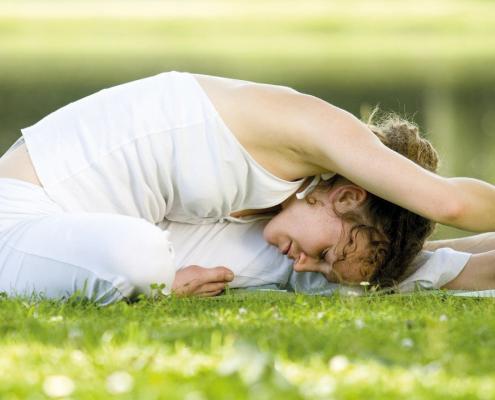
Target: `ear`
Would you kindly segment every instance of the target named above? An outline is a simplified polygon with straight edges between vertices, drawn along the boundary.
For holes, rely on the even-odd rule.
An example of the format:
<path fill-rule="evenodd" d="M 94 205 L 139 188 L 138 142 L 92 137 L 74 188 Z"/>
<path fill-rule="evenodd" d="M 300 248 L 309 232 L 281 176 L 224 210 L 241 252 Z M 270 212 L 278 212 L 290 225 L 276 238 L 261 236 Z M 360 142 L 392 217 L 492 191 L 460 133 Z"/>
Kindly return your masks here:
<path fill-rule="evenodd" d="M 366 201 L 367 197 L 367 191 L 361 187 L 353 184 L 346 184 L 336 188 L 330 196 L 333 200 L 336 208 L 339 212 L 346 212 L 358 208 Z"/>

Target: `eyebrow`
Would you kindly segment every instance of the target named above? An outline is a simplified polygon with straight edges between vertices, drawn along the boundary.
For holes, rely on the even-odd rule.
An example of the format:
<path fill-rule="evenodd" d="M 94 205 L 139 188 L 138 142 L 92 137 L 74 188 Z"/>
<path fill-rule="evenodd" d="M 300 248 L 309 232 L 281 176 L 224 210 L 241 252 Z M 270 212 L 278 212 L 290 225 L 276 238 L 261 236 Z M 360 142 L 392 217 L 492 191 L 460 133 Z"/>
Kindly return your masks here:
<path fill-rule="evenodd" d="M 331 245 L 327 247 L 323 250 L 323 251 L 319 253 L 318 258 L 319 258 L 321 253 L 326 251 L 325 258 L 325 262 L 327 262 L 326 259 L 329 253 L 334 249 L 335 245 Z"/>

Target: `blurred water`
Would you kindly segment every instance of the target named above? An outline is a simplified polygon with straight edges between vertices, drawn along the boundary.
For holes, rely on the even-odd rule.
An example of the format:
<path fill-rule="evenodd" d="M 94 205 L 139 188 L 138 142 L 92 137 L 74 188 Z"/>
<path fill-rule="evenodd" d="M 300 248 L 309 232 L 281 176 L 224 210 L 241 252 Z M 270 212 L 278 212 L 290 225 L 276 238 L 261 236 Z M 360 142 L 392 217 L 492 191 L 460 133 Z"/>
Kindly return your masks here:
<path fill-rule="evenodd" d="M 495 3 L 484 1 L 443 0 L 436 2 L 420 1 L 409 3 L 389 1 L 324 1 L 292 2 L 273 0 L 245 2 L 209 1 L 98 1 L 5 1 L 0 1 L 0 149 L 1 153 L 21 135 L 19 129 L 32 124 L 51 111 L 102 88 L 168 70 L 182 70 L 291 86 L 301 91 L 318 96 L 357 115 L 379 103 L 383 110 L 395 111 L 414 120 L 439 151 L 442 160 L 439 173 L 445 176 L 469 176 L 495 183 L 495 45 Z M 467 233 L 442 227 L 435 236 L 456 237 Z"/>

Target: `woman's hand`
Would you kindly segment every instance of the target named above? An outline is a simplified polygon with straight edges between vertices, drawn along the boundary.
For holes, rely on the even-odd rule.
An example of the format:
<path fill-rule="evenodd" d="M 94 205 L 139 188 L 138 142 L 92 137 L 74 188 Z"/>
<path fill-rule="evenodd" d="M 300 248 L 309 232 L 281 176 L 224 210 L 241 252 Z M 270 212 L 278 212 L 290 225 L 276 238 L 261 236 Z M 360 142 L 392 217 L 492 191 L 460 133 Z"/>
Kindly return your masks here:
<path fill-rule="evenodd" d="M 172 293 L 181 296 L 192 296 L 192 295 L 204 297 L 219 295 L 225 288 L 228 282 L 232 282 L 234 275 L 232 271 L 225 267 L 206 268 L 194 265 L 191 265 L 180 270 L 176 273 L 172 288 Z"/>

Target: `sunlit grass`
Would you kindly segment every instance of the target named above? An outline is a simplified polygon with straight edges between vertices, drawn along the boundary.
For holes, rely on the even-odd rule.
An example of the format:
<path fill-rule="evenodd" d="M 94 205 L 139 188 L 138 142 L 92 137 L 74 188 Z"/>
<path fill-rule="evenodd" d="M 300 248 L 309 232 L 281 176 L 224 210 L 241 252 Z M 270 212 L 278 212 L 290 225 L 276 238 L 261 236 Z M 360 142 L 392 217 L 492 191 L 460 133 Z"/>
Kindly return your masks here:
<path fill-rule="evenodd" d="M 25 398 L 36 393 L 67 390 L 75 399 L 104 398 L 112 393 L 139 399 L 160 398 L 182 399 L 186 397 L 220 399 L 302 399 L 353 398 L 390 399 L 408 397 L 423 399 L 493 398 L 495 394 L 495 312 L 495 302 L 491 299 L 460 299 L 441 295 L 344 298 L 336 296 L 328 298 L 272 293 L 230 294 L 216 299 L 177 299 L 147 300 L 132 304 L 120 303 L 104 308 L 78 302 L 60 303 L 51 301 L 25 302 L 18 300 L 2 300 L 0 310 L 1 352 L 0 359 L 0 396 L 10 395 Z"/>

